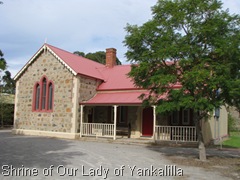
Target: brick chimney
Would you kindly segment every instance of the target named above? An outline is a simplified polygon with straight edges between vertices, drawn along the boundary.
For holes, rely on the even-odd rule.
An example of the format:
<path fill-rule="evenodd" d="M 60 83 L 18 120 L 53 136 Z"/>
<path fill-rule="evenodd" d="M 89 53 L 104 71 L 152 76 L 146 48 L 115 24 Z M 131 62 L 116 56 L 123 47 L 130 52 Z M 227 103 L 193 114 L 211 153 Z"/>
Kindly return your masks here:
<path fill-rule="evenodd" d="M 111 68 L 115 66 L 116 64 L 116 49 L 114 48 L 110 48 L 106 49 L 106 67 Z"/>

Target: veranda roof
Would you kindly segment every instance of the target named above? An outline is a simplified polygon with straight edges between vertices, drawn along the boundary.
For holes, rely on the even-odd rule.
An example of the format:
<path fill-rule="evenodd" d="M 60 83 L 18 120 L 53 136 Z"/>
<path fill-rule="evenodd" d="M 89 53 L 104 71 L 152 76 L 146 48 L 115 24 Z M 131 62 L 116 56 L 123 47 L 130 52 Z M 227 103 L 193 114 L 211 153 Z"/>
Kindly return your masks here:
<path fill-rule="evenodd" d="M 116 104 L 114 105 L 127 104 L 141 104 L 142 102 L 143 101 L 139 99 L 139 96 L 144 92 L 100 92 L 102 93 L 97 93 L 93 98 L 85 102 L 81 102 L 80 104 L 89 105 L 109 105 Z"/>
<path fill-rule="evenodd" d="M 87 101 L 83 102 L 82 102 L 79 104 L 86 105 L 140 105 L 142 104 L 142 100 L 138 97 L 143 94 L 149 94 L 149 92 L 147 91 L 124 91 L 122 92 L 101 92 L 97 93 L 94 97 Z M 159 98 L 167 98 L 165 97 L 167 96 L 163 95 Z"/>

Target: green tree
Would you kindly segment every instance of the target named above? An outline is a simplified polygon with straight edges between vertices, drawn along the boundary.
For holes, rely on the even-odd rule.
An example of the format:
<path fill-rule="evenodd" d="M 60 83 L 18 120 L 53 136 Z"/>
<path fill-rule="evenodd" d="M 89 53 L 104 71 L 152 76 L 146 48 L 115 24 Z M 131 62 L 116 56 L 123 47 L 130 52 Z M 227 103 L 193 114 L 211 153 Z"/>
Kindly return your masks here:
<path fill-rule="evenodd" d="M 9 71 L 5 71 L 5 74 L 2 79 L 4 84 L 3 87 L 3 91 L 4 93 L 13 94 L 15 93 L 15 82 L 11 77 L 11 73 Z"/>
<path fill-rule="evenodd" d="M 0 122 L 2 123 L 0 123 L 2 127 L 5 125 L 12 125 L 13 123 L 14 105 L 13 101 L 14 99 L 15 85 L 15 81 L 11 78 L 11 74 L 10 72 L 6 70 L 7 66 L 6 60 L 2 57 L 4 56 L 1 50 L 0 51 Z"/>
<path fill-rule="evenodd" d="M 239 97 L 240 90 L 238 81 L 240 65 L 240 19 L 239 15 L 230 15 L 228 10 L 222 10 L 222 3 L 218 0 L 158 0 L 157 4 L 152 7 L 152 19 L 140 26 L 134 25 L 127 25 L 126 29 L 127 33 L 124 42 L 128 49 L 126 55 L 129 61 L 134 64 L 129 75 L 133 78 L 136 85 L 150 90 L 150 95 L 142 97 L 145 103 L 157 105 L 157 113 L 164 113 L 179 110 L 182 108 L 190 108 L 194 110 L 194 119 L 198 136 L 199 160 L 206 160 L 206 153 L 200 124 L 202 120 L 208 118 L 209 113 L 222 105 L 239 102 Z M 172 87 L 177 84 L 181 84 L 181 88 L 176 90 Z M 159 95 L 167 94 L 167 99 L 161 99 Z"/>
<path fill-rule="evenodd" d="M 3 117 L 4 109 L 3 111 L 4 106 L 3 103 L 4 105 L 4 100 L 2 95 L 3 89 L 3 80 L 1 75 L 4 70 L 5 70 L 7 65 L 5 59 L 3 58 L 3 54 L 1 50 L 0 51 L 0 108 L 1 122 L 2 128 L 3 126 Z"/>
<path fill-rule="evenodd" d="M 72 54 L 75 54 L 79 56 L 85 57 L 85 53 L 84 52 L 76 51 Z"/>
<path fill-rule="evenodd" d="M 3 57 L 4 55 L 0 49 L 0 72 L 6 69 L 6 64 L 7 66 L 5 59 Z"/>
<path fill-rule="evenodd" d="M 89 53 L 85 54 L 84 52 L 76 51 L 75 50 L 74 54 L 87 58 L 100 63 L 103 64 L 105 64 L 106 54 L 104 51 L 98 51 L 94 53 Z M 118 58 L 116 59 L 117 65 L 121 65 L 121 63 L 119 59 Z"/>

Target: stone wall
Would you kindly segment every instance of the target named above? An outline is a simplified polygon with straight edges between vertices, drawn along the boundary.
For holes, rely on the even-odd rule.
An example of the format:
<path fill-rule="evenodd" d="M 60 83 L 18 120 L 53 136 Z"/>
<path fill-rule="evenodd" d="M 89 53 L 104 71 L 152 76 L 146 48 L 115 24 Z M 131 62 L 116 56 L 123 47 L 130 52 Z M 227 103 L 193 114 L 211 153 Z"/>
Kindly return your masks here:
<path fill-rule="evenodd" d="M 97 92 L 97 88 L 101 82 L 100 80 L 99 80 L 84 76 L 78 76 L 78 77 L 80 81 L 79 94 L 78 99 L 79 97 L 78 102 L 82 102 L 87 101 L 93 97 Z M 84 115 L 83 122 L 88 122 L 88 113 L 93 113 L 92 107 L 86 106 L 84 108 Z M 80 132 L 80 120 L 81 116 L 80 109 L 80 105 L 78 105 L 78 109 L 79 115 L 77 121 L 77 132 Z"/>
<path fill-rule="evenodd" d="M 138 107 L 136 106 L 129 106 L 128 109 L 128 118 L 127 116 L 128 122 L 132 123 L 131 124 L 131 129 L 132 131 L 136 131 L 137 129 L 137 111 Z"/>
<path fill-rule="evenodd" d="M 99 84 L 100 84 L 100 80 L 93 79 L 93 78 L 83 76 L 79 76 L 80 80 L 80 87 L 79 92 L 80 96 L 79 99 L 80 103 L 82 101 L 86 101 L 90 99 L 96 94 L 96 90 Z"/>
<path fill-rule="evenodd" d="M 72 127 L 71 121 L 72 115 L 73 117 L 72 110 L 73 106 L 72 99 L 73 77 L 72 73 L 51 54 L 51 53 L 47 51 L 40 54 L 34 62 L 29 66 L 18 80 L 18 85 L 16 93 L 15 116 L 15 123 L 14 128 L 17 129 L 38 130 L 41 131 L 64 132 L 70 132 Z M 54 99 L 53 112 L 36 112 L 32 111 L 33 91 L 35 83 L 39 81 L 44 76 L 45 76 L 54 83 Z"/>
<path fill-rule="evenodd" d="M 128 109 L 128 121 L 131 122 L 131 138 L 139 138 L 141 135 L 142 119 L 141 121 L 142 117 L 142 107 L 140 106 L 129 106 Z"/>

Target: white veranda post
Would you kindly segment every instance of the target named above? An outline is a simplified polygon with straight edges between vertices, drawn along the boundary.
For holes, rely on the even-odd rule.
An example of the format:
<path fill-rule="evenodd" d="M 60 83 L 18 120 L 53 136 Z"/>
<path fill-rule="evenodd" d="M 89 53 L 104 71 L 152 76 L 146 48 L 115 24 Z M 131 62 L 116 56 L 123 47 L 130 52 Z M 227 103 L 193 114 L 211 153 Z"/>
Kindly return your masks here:
<path fill-rule="evenodd" d="M 153 108 L 153 137 L 155 141 L 155 136 L 156 138 L 155 133 L 156 129 L 155 131 L 156 127 L 156 106 L 152 106 Z"/>
<path fill-rule="evenodd" d="M 117 105 L 112 106 L 114 107 L 114 135 L 113 139 L 116 140 L 116 130 L 117 116 Z"/>
<path fill-rule="evenodd" d="M 83 111 L 84 105 L 81 105 L 80 108 L 80 114 L 81 112 L 80 121 L 80 139 L 82 137 L 83 129 Z"/>

